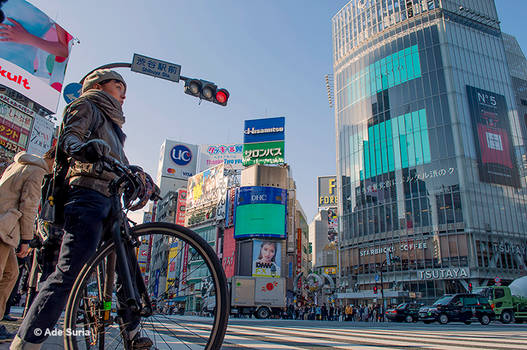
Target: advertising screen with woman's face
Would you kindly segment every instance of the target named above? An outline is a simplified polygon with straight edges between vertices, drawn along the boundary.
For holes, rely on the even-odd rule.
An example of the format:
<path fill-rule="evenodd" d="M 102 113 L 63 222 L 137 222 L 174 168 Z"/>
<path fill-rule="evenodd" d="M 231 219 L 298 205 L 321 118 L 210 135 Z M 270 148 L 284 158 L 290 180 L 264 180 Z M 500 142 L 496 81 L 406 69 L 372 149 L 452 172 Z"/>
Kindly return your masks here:
<path fill-rule="evenodd" d="M 253 262 L 252 277 L 280 277 L 281 271 L 281 243 L 277 241 L 263 240 L 253 240 Z"/>

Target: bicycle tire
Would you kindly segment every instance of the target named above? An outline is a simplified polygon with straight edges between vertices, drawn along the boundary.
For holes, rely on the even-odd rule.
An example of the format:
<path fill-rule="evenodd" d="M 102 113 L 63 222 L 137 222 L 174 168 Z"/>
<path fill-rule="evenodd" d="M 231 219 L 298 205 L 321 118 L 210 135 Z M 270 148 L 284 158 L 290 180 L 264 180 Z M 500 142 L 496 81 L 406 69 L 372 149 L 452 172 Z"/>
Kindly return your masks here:
<path fill-rule="evenodd" d="M 205 240 L 192 230 L 175 224 L 165 223 L 147 223 L 135 226 L 131 230 L 131 235 L 135 238 L 144 237 L 150 235 L 159 235 L 168 236 L 183 241 L 197 252 L 210 272 L 210 277 L 215 290 L 215 297 L 216 306 L 213 313 L 213 321 L 208 339 L 203 349 L 219 349 L 223 343 L 228 321 L 230 308 L 229 295 L 226 278 L 222 266 L 213 249 Z M 95 255 L 84 265 L 73 286 L 68 299 L 65 312 L 64 325 L 64 330 L 72 330 L 64 333 L 64 348 L 70 350 L 79 350 L 79 344 L 85 337 L 75 335 L 75 330 L 79 325 L 79 309 L 81 302 L 85 308 L 86 301 L 82 301 L 82 295 L 86 292 L 88 280 L 97 267 L 115 250 L 114 242 L 106 242 L 100 247 Z M 86 319 L 86 310 L 84 310 L 84 326 Z M 100 348 L 106 348 L 103 343 Z"/>

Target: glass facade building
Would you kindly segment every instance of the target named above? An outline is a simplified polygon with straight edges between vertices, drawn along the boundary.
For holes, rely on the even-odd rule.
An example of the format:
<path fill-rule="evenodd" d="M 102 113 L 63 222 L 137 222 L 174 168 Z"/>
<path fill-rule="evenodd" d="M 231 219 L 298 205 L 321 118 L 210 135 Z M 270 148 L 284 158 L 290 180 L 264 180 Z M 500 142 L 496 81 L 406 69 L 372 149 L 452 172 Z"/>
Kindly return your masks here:
<path fill-rule="evenodd" d="M 430 300 L 445 293 L 466 291 L 470 286 L 491 284 L 497 276 L 503 281 L 511 280 L 527 273 L 527 205 L 525 147 L 494 1 L 487 0 L 352 0 L 333 17 L 334 77 L 340 231 L 340 273 L 343 286 L 355 286 L 355 290 L 371 290 L 380 283 L 378 275 L 383 270 L 383 289 L 393 296 L 420 296 Z M 389 255 L 399 257 L 397 261 L 386 260 Z"/>

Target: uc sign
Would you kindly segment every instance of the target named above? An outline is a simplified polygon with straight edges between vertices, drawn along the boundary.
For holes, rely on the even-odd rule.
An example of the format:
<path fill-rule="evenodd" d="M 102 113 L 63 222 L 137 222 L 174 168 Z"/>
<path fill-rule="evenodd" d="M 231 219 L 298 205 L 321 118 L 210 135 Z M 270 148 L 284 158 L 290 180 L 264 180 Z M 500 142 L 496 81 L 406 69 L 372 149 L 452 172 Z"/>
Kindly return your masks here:
<path fill-rule="evenodd" d="M 171 159 L 179 166 L 184 166 L 190 163 L 192 159 L 192 153 L 189 148 L 183 145 L 177 145 L 172 148 L 170 155 Z"/>

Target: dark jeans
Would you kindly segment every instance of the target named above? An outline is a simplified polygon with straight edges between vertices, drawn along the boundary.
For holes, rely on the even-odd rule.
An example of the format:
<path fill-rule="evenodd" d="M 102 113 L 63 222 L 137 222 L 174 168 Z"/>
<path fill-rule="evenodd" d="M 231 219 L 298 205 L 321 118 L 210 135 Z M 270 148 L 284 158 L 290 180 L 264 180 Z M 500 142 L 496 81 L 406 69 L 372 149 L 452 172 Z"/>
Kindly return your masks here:
<path fill-rule="evenodd" d="M 104 220 L 109 216 L 111 209 L 111 199 L 93 190 L 78 187 L 74 187 L 69 190 L 65 208 L 65 219 L 64 234 L 57 266 L 55 270 L 41 286 L 39 293 L 33 302 L 18 332 L 19 338 L 32 343 L 42 343 L 48 337 L 44 336 L 46 329 L 53 330 L 64 308 L 71 289 L 78 274 L 83 266 L 94 254 L 102 237 Z"/>

